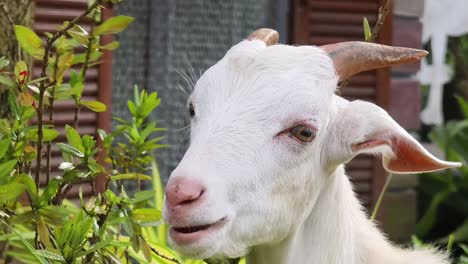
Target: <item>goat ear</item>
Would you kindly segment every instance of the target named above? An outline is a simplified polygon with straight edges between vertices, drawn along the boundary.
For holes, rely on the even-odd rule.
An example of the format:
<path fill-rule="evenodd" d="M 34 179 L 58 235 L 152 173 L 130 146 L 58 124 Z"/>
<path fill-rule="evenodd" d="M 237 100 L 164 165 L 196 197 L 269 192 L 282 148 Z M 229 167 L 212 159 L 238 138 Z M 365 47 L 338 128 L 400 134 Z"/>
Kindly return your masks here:
<path fill-rule="evenodd" d="M 375 105 L 370 103 L 360 101 L 348 102 L 340 111 L 344 111 L 337 116 L 341 119 L 337 123 L 338 135 L 345 139 L 344 146 L 346 149 L 341 153 L 347 153 L 347 157 L 343 157 L 345 161 L 349 160 L 361 153 L 376 153 L 382 155 L 384 168 L 388 171 L 402 174 L 407 173 L 430 172 L 455 167 L 461 166 L 461 163 L 444 161 L 435 157 L 426 150 L 409 134 L 390 117 L 386 111 Z"/>

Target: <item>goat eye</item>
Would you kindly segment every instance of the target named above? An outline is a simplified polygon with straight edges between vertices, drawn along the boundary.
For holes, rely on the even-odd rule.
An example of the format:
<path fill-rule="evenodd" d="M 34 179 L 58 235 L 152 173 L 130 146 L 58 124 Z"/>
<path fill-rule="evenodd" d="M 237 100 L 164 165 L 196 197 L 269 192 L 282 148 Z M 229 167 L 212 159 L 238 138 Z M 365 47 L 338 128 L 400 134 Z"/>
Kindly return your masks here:
<path fill-rule="evenodd" d="M 295 137 L 299 140 L 303 142 L 309 142 L 313 141 L 316 136 L 316 130 L 304 125 L 299 125 L 292 127 L 289 131 L 291 135 Z"/>
<path fill-rule="evenodd" d="M 192 119 L 195 115 L 195 112 L 194 107 L 192 103 L 189 103 L 188 108 L 189 114 Z"/>

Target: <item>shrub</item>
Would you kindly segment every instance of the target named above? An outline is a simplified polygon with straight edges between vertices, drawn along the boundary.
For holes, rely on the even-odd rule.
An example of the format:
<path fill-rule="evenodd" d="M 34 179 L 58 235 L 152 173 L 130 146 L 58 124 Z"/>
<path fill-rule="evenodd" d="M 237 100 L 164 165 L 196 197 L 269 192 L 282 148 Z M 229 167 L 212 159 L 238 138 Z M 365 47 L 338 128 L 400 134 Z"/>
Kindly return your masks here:
<path fill-rule="evenodd" d="M 468 170 L 465 165 L 459 168 L 427 174 L 420 178 L 420 189 L 422 196 L 428 200 L 423 209 L 424 213 L 416 227 L 416 235 L 420 238 L 430 241 L 435 241 L 442 244 L 448 244 L 448 249 L 454 249 L 456 256 L 460 255 L 459 260 L 455 263 L 468 263 L 468 248 L 464 243 L 468 243 L 468 218 L 466 218 L 468 211 L 466 194 L 468 190 Z M 456 97 L 465 117 L 464 120 L 448 122 L 445 126 L 435 127 L 429 136 L 434 143 L 441 149 L 448 160 L 459 161 L 464 164 L 468 164 L 468 153 L 466 147 L 468 144 L 468 103 L 460 97 Z"/>
<path fill-rule="evenodd" d="M 106 111 L 106 106 L 98 101 L 82 101 L 83 84 L 88 68 L 98 64 L 104 50 L 113 50 L 119 46 L 117 41 L 101 46 L 100 41 L 101 35 L 118 33 L 124 30 L 133 19 L 126 16 L 116 16 L 101 22 L 102 5 L 108 2 L 117 3 L 117 0 L 96 0 L 78 17 L 70 22 L 64 22 L 55 34 L 48 33 L 45 45 L 31 29 L 15 25 L 14 30 L 20 47 L 41 65 L 41 77 L 32 80 L 28 65 L 23 61 L 16 62 L 13 73 L 3 70 L 10 62 L 0 57 L 0 83 L 8 88 L 8 104 L 12 118 L 0 120 L 0 262 L 9 262 L 13 260 L 25 263 L 202 263 L 204 262 L 183 259 L 166 245 L 166 226 L 161 222 L 162 188 L 155 161 L 152 157 L 153 150 L 164 147 L 160 142 L 161 136 L 154 136 L 163 131 L 155 122 L 147 122 L 147 117 L 161 103 L 156 92 L 148 93 L 135 87 L 134 100 L 127 102 L 131 120 L 116 118 L 118 124 L 113 132 L 98 131 L 99 138 L 78 133 L 80 108 L 85 107 L 95 112 Z M 74 122 L 65 127 L 66 143 L 54 141 L 59 133 L 54 127 L 54 104 L 61 100 L 72 100 L 75 104 Z M 84 198 L 81 189 L 79 205 L 66 199 L 71 188 L 83 183 L 92 185 L 92 195 Z M 51 177 L 50 154 L 53 146 L 58 147 L 63 157 L 60 176 Z M 134 194 L 126 193 L 124 181 L 136 181 L 137 189 Z M 89 33 L 78 24 L 83 19 L 89 19 L 93 24 Z M 140 181 L 152 181 L 154 187 L 149 190 L 142 190 Z M 104 187 L 97 191 L 95 184 L 97 176 L 105 180 Z M 46 168 L 45 183 L 40 183 L 42 165 Z M 45 117 L 45 110 L 49 110 L 49 117 Z M 37 125 L 31 124 L 33 119 L 37 119 Z M 69 78 L 63 78 L 69 72 Z M 80 70 L 72 70 L 72 66 Z"/>

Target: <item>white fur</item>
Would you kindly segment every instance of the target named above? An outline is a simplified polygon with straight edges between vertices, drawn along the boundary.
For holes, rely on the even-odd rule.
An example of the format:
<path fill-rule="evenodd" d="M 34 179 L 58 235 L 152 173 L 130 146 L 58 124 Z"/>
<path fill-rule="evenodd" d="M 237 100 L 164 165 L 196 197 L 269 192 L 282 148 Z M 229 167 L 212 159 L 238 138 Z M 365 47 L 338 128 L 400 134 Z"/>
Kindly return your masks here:
<path fill-rule="evenodd" d="M 263 264 L 308 263 L 329 264 L 414 263 L 437 264 L 448 263 L 445 257 L 433 251 L 414 251 L 399 249 L 390 244 L 364 213 L 344 172 L 343 165 L 357 154 L 350 147 L 352 143 L 361 140 L 380 127 L 390 128 L 405 133 L 382 109 L 365 102 L 348 102 L 334 94 L 337 78 L 332 62 L 326 53 L 317 47 L 276 45 L 268 47 L 261 41 L 243 41 L 229 50 L 225 57 L 205 73 L 198 82 L 190 99 L 194 106 L 196 114 L 191 126 L 191 144 L 182 161 L 172 174 L 170 181 L 180 177 L 194 177 L 205 185 L 205 201 L 189 212 L 185 225 L 190 226 L 212 223 L 226 216 L 229 221 L 222 229 L 190 245 L 173 245 L 186 255 L 204 258 L 211 257 L 237 257 L 246 254 L 248 263 Z M 318 132 L 314 141 L 307 144 L 301 143 L 286 133 L 278 134 L 299 122 L 303 122 L 316 128 Z M 392 157 L 389 148 L 378 147 L 368 152 L 385 152 L 383 156 Z M 164 216 L 167 220 L 169 213 L 165 205 Z M 351 113 L 369 113 L 364 116 Z"/>

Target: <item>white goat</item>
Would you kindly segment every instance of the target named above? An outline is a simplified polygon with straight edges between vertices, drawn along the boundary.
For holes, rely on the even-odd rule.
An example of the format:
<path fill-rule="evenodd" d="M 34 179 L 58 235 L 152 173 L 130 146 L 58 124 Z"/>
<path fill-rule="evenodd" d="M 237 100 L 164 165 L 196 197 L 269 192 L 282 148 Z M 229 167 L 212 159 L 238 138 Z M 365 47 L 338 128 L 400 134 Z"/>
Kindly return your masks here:
<path fill-rule="evenodd" d="M 390 172 L 409 173 L 433 171 L 461 165 L 439 160 L 426 151 L 382 109 L 373 104 L 361 101 L 350 102 L 334 94 L 338 81 L 361 71 L 417 60 L 428 53 L 424 51 L 357 42 L 342 43 L 320 47 L 275 45 L 279 35 L 274 30 L 260 29 L 251 34 L 249 38 L 232 47 L 223 58 L 201 76 L 189 100 L 189 111 L 191 115 L 191 144 L 183 159 L 172 174 L 166 189 L 164 217 L 171 227 L 169 237 L 176 249 L 187 255 L 201 258 L 236 257 L 247 254 L 247 263 L 264 264 L 288 263 L 349 264 L 387 264 L 414 263 L 435 264 L 448 263 L 447 257 L 432 250 L 404 250 L 391 245 L 365 214 L 344 171 L 344 164 L 360 153 L 376 153 L 382 155 L 385 168 Z"/>

